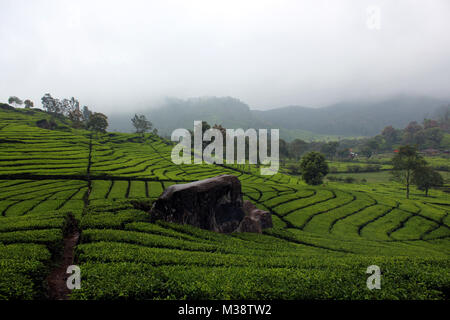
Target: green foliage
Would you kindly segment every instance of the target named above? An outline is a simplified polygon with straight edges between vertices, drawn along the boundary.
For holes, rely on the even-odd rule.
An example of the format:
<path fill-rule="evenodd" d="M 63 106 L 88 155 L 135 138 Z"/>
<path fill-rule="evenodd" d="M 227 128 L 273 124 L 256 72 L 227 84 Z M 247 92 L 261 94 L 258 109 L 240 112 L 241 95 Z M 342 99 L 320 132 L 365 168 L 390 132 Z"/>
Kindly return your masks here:
<path fill-rule="evenodd" d="M 16 96 L 11 96 L 10 98 L 9 96 L 8 103 L 11 104 L 12 104 L 16 106 L 18 105 L 22 105 L 23 103 L 23 101 L 19 98 Z"/>
<path fill-rule="evenodd" d="M 328 166 L 323 155 L 319 153 L 315 152 L 310 152 L 302 158 L 300 164 L 300 168 L 302 175 L 303 180 L 308 184 L 315 185 L 322 184 L 324 177 L 328 174 L 329 170 Z"/>
<path fill-rule="evenodd" d="M 93 131 L 98 132 L 105 133 L 108 126 L 107 116 L 101 113 L 94 112 L 90 117 L 88 122 L 87 123 L 87 129 Z"/>
<path fill-rule="evenodd" d="M 329 142 L 323 145 L 322 146 L 320 150 L 323 154 L 324 154 L 330 159 L 331 159 L 336 155 L 337 149 L 339 145 L 339 142 L 333 141 L 334 142 Z"/>
<path fill-rule="evenodd" d="M 135 114 L 135 116 L 131 119 L 132 123 L 136 130 L 136 133 L 143 134 L 146 132 L 151 130 L 153 125 L 152 124 L 151 122 L 146 119 L 145 115 L 139 115 Z"/>
<path fill-rule="evenodd" d="M 428 192 L 431 187 L 439 187 L 443 185 L 444 181 L 442 176 L 436 171 L 432 168 L 427 166 L 417 168 L 413 173 L 412 182 L 417 186 L 419 190 L 423 190 L 428 196 Z"/>
<path fill-rule="evenodd" d="M 406 197 L 409 198 L 409 189 L 415 172 L 422 169 L 426 165 L 426 161 L 417 152 L 417 148 L 407 145 L 406 146 L 400 147 L 398 152 L 392 159 L 393 169 L 392 173 L 395 179 L 406 185 Z"/>
<path fill-rule="evenodd" d="M 375 154 L 370 159 L 332 162 L 337 172 L 334 176 L 356 178 L 353 183 L 328 182 L 321 186 L 309 186 L 296 177 L 280 172 L 272 176 L 260 176 L 258 168 L 252 166 L 174 165 L 170 157 L 172 145 L 154 134 L 99 133 L 95 136 L 80 128 L 71 128 L 67 131 L 53 131 L 36 127 L 36 121 L 50 117 L 46 112 L 0 107 L 0 295 L 0 299 L 46 299 L 46 277 L 58 262 L 65 235 L 77 225 L 81 230 L 80 242 L 75 249 L 75 263 L 82 269 L 82 289 L 73 291 L 70 299 L 448 299 L 449 285 L 449 248 L 450 224 L 448 195 L 440 190 L 433 191 L 433 197 L 426 197 L 411 185 L 411 200 L 403 200 L 404 186 L 388 181 L 389 155 Z M 249 199 L 259 208 L 272 212 L 274 228 L 264 230 L 263 234 L 221 234 L 184 225 L 159 221 L 149 223 L 151 203 L 170 185 L 212 177 L 220 174 L 234 174 L 240 178 L 244 199 Z M 366 287 L 366 267 L 373 264 L 379 265 L 382 271 L 382 290 L 369 291 Z M 447 165 L 448 159 L 435 157 L 429 162 L 434 168 Z M 64 126 L 64 119 L 54 116 L 57 126 Z M 368 178 L 366 184 L 358 184 L 362 177 Z M 87 181 L 88 170 L 91 180 Z"/>
<path fill-rule="evenodd" d="M 139 210 L 132 209 L 122 210 L 118 212 L 113 213 L 109 212 L 89 212 L 82 217 L 81 222 L 81 228 L 96 228 L 100 229 L 113 228 L 123 228 L 126 223 L 136 221 L 144 221 L 149 219 L 149 214 L 145 212 Z"/>
<path fill-rule="evenodd" d="M 413 299 L 439 299 L 444 297 L 442 292 L 448 288 L 448 265 L 438 260 L 432 264 L 444 268 L 441 272 L 431 267 L 428 260 L 355 258 L 334 258 L 328 259 L 310 257 L 298 268 L 279 268 L 257 269 L 250 267 L 200 267 L 192 268 L 188 266 L 153 266 L 142 263 L 120 262 L 103 264 L 96 261 L 84 264 L 84 286 L 72 294 L 72 299 L 88 299 L 111 300 L 134 299 L 231 299 L 235 300 L 248 299 L 252 300 L 265 299 L 403 299 L 409 297 Z M 383 275 L 383 290 L 368 291 L 365 285 L 365 277 L 355 277 L 355 275 L 364 274 L 369 263 L 382 265 L 385 271 Z"/>

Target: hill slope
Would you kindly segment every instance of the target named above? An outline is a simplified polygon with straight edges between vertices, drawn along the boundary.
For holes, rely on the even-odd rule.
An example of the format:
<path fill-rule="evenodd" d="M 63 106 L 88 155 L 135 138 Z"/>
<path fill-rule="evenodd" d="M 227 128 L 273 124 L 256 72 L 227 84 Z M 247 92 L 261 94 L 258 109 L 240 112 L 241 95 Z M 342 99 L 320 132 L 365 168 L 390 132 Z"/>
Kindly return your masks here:
<path fill-rule="evenodd" d="M 371 136 L 380 133 L 385 126 L 391 125 L 397 128 L 403 128 L 411 121 L 416 121 L 421 122 L 424 118 L 432 117 L 437 108 L 443 105 L 446 102 L 435 99 L 422 97 L 399 96 L 381 101 L 363 102 L 345 102 L 322 108 L 314 109 L 295 106 L 269 110 L 270 111 L 253 111 L 262 120 L 282 128 L 293 129 L 300 128 L 317 133 L 349 136 L 353 135 L 366 136 Z"/>
<path fill-rule="evenodd" d="M 176 99 L 168 99 L 164 105 L 158 109 L 145 112 L 161 134 L 169 136 L 175 128 L 192 128 L 194 120 L 204 120 L 212 125 L 216 123 L 229 128 L 279 128 L 282 138 L 289 141 L 298 138 L 306 140 L 327 140 L 339 137 L 362 136 L 371 136 L 380 133 L 385 126 L 392 125 L 398 128 L 403 128 L 411 121 L 417 121 L 421 122 L 424 118 L 433 116 L 438 107 L 446 103 L 440 100 L 424 97 L 397 96 L 392 98 L 379 101 L 345 102 L 322 108 L 312 108 L 296 106 L 291 106 L 264 111 L 252 110 L 245 103 L 230 97 L 220 98 L 214 97 L 196 98 L 184 100 Z M 110 118 L 112 128 L 123 131 L 131 131 L 130 115 L 114 115 Z"/>
<path fill-rule="evenodd" d="M 167 298 L 212 299 L 341 299 L 448 298 L 450 283 L 449 245 L 450 221 L 448 214 L 448 197 L 436 191 L 437 198 L 425 198 L 417 193 L 408 202 L 401 197 L 399 185 L 350 185 L 332 184 L 316 187 L 307 186 L 296 178 L 278 173 L 270 177 L 259 176 L 257 169 L 245 170 L 240 166 L 191 165 L 175 166 L 170 159 L 171 146 L 157 136 L 147 135 L 144 140 L 133 134 L 108 134 L 92 135 L 85 130 L 53 131 L 38 128 L 32 123 L 47 115 L 37 112 L 0 110 L 0 213 L 0 299 L 35 299 L 47 296 L 45 281 L 71 230 L 76 227 L 82 234 L 75 250 L 75 264 L 80 266 L 83 276 L 82 288 L 72 293 L 71 299 L 163 299 Z M 206 178 L 226 173 L 236 175 L 242 183 L 244 198 L 273 213 L 274 228 L 262 234 L 218 234 L 191 227 L 161 222 L 150 223 L 148 209 L 152 202 L 168 185 Z M 366 287 L 366 267 L 374 264 L 379 265 L 383 273 L 383 290 L 368 291 Z"/>

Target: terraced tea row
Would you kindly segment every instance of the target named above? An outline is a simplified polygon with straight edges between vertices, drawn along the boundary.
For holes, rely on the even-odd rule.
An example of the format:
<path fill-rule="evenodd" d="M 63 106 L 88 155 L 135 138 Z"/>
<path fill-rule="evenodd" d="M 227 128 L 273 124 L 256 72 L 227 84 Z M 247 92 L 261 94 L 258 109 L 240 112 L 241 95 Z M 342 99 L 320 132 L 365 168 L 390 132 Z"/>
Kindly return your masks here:
<path fill-rule="evenodd" d="M 260 176 L 260 167 L 245 165 L 174 165 L 170 159 L 172 144 L 150 133 L 144 136 L 117 133 L 97 134 L 67 128 L 58 118 L 59 130 L 38 129 L 34 124 L 48 114 L 18 112 L 16 122 L 12 113 L 0 110 L 0 299 L 24 299 L 43 298 L 47 296 L 45 279 L 61 253 L 64 237 L 70 229 L 79 228 L 81 232 L 80 242 L 75 250 L 75 262 L 82 270 L 82 289 L 73 292 L 71 299 L 221 298 L 228 299 L 298 299 L 447 298 L 450 281 L 449 264 L 450 219 L 446 197 L 439 193 L 437 198 L 418 198 L 408 201 L 398 197 L 398 186 L 378 185 L 355 185 L 330 183 L 326 186 L 307 186 L 296 177 L 278 173 L 272 176 Z M 272 212 L 274 228 L 265 230 L 263 234 L 218 234 L 189 226 L 162 222 L 150 223 L 149 210 L 153 202 L 169 185 L 208 178 L 220 174 L 233 174 L 241 180 L 244 199 L 250 200 L 260 208 Z M 371 292 L 366 289 L 366 267 L 374 263 L 383 269 L 383 290 Z"/>

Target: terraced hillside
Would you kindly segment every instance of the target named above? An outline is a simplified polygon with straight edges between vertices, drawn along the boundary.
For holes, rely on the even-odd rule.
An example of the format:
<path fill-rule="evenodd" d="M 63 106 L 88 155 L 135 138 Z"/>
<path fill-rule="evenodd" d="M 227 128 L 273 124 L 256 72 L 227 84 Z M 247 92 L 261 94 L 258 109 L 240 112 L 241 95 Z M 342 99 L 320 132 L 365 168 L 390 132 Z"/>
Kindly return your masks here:
<path fill-rule="evenodd" d="M 35 125 L 36 121 L 50 116 L 42 112 L 0 109 L 0 299 L 31 299 L 52 297 L 52 286 L 48 287 L 49 276 L 59 265 L 67 237 L 76 229 L 81 235 L 75 250 L 75 264 L 80 266 L 82 274 L 81 290 L 74 290 L 68 297 L 72 299 L 309 299 L 448 299 L 450 286 L 450 233 L 449 200 L 447 194 L 436 192 L 436 198 L 426 198 L 414 193 L 412 200 L 404 200 L 400 185 L 392 184 L 355 185 L 332 183 L 323 186 L 311 187 L 289 175 L 259 176 L 259 169 L 242 166 L 192 165 L 174 165 L 170 158 L 171 144 L 153 135 L 146 135 L 144 139 L 136 135 L 119 133 L 95 134 L 82 130 L 71 129 L 60 120 L 60 128 L 56 130 L 41 129 Z M 191 227 L 161 222 L 150 223 L 148 208 L 168 185 L 199 180 L 225 173 L 238 176 L 242 184 L 244 198 L 273 213 L 274 228 L 262 234 L 218 234 Z M 382 271 L 382 289 L 370 291 L 366 286 L 366 268 L 371 265 L 379 265 Z"/>

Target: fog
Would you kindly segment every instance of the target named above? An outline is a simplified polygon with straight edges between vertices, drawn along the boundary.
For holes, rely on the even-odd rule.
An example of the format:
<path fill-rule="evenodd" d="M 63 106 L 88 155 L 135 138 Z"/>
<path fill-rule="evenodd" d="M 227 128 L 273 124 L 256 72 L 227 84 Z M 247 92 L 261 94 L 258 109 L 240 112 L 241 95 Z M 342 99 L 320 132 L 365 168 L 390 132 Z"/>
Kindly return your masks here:
<path fill-rule="evenodd" d="M 39 106 L 42 95 L 48 92 L 59 98 L 77 97 L 81 103 L 102 112 L 111 113 L 157 105 L 164 97 L 229 96 L 239 98 L 256 110 L 291 105 L 319 107 L 345 100 L 375 98 L 402 93 L 449 99 L 450 75 L 450 0 L 422 1 L 387 0 L 321 1 L 209 0 L 149 1 L 58 1 L 0 0 L 0 102 L 6 102 L 9 96 L 16 95 L 23 99 L 30 98 Z M 380 24 L 368 24 L 368 6 L 380 9 Z"/>

